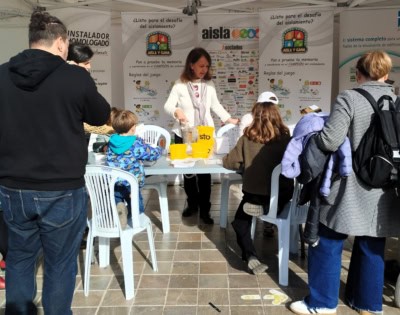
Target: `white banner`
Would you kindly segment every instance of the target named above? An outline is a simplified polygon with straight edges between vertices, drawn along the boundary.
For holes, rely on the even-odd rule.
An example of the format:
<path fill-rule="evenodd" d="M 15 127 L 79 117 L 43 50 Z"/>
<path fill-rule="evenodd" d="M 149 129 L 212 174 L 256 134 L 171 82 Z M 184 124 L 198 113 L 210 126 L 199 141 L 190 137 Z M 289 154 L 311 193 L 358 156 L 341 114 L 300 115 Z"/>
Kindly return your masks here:
<path fill-rule="evenodd" d="M 211 54 L 212 62 L 213 80 L 215 84 L 220 102 L 229 113 L 234 117 L 241 118 L 244 114 L 249 113 L 258 95 L 258 62 L 259 58 L 258 47 L 258 15 L 252 14 L 200 14 L 198 24 L 198 37 L 199 45 L 207 50 Z M 218 117 L 215 117 L 215 123 L 216 127 L 220 127 L 221 123 Z"/>
<path fill-rule="evenodd" d="M 111 46 L 110 42 L 111 24 L 111 13 L 75 8 L 63 8 L 65 9 L 49 10 L 49 13 L 59 18 L 67 27 L 70 42 L 78 41 L 83 44 L 90 46 L 94 53 L 91 63 L 91 75 L 95 81 L 99 92 L 111 103 Z"/>
<path fill-rule="evenodd" d="M 295 124 L 301 117 L 301 110 L 311 105 L 316 105 L 326 112 L 330 111 L 332 75 L 333 33 L 334 10 L 326 8 L 304 8 L 295 10 L 291 9 L 267 11 L 260 12 L 260 62 L 259 91 L 268 90 L 274 92 L 279 99 L 283 118 L 287 124 Z"/>
<path fill-rule="evenodd" d="M 194 46 L 195 35 L 193 18 L 176 14 L 160 13 L 122 13 L 122 30 L 124 80 L 125 108 L 135 112 L 141 123 L 153 124 L 161 126 L 169 130 L 173 124 L 174 120 L 164 112 L 164 104 L 174 83 L 183 71 L 187 55 Z"/>
<path fill-rule="evenodd" d="M 399 95 L 400 77 L 400 8 L 398 9 L 376 9 L 352 10 L 344 11 L 340 16 L 340 29 L 339 52 L 340 61 L 339 66 L 339 89 L 342 90 L 352 88 L 357 86 L 355 72 L 356 63 L 360 56 L 366 52 L 372 50 L 384 50 L 392 57 L 393 67 L 389 79 L 394 81 L 395 93 Z M 379 21 L 379 23 L 372 23 L 372 21 Z"/>

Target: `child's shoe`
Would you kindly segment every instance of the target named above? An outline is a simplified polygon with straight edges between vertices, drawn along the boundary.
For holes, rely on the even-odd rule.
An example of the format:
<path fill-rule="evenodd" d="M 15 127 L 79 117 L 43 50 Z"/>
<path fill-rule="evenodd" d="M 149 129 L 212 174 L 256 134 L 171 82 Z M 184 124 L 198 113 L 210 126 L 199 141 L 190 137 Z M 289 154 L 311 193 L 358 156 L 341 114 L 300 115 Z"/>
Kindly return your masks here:
<path fill-rule="evenodd" d="M 253 274 L 261 274 L 265 272 L 268 268 L 268 266 L 264 264 L 261 263 L 256 257 L 252 256 L 248 259 L 248 267 Z"/>

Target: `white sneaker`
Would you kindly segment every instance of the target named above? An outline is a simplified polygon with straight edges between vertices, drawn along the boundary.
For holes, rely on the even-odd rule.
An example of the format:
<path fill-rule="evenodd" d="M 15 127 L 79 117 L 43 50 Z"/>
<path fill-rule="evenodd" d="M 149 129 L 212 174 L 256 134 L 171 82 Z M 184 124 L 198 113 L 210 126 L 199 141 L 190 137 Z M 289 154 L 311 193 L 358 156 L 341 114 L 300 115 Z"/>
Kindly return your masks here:
<path fill-rule="evenodd" d="M 259 216 L 263 214 L 263 208 L 261 205 L 257 205 L 246 202 L 243 206 L 243 211 L 247 214 L 253 216 Z"/>
<path fill-rule="evenodd" d="M 313 308 L 308 306 L 303 300 L 300 301 L 292 302 L 289 307 L 291 311 L 295 313 L 296 314 L 302 315 L 313 314 L 336 314 L 336 308 Z"/>

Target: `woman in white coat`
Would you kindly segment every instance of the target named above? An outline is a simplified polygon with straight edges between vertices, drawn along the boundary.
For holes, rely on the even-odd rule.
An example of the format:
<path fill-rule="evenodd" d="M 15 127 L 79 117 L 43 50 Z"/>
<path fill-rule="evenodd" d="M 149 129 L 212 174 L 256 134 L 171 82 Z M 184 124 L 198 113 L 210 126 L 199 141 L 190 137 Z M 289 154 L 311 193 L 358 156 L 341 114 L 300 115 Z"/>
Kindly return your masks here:
<path fill-rule="evenodd" d="M 164 106 L 165 111 L 170 115 L 176 119 L 176 121 L 172 131 L 175 133 L 175 143 L 182 143 L 183 141 L 181 130 L 181 125 L 187 125 L 191 127 L 202 125 L 207 126 L 215 126 L 211 114 L 211 110 L 225 123 L 230 123 L 237 124 L 240 120 L 232 118 L 219 102 L 214 84 L 211 79 L 210 66 L 211 68 L 211 58 L 208 52 L 202 48 L 194 48 L 188 55 L 186 60 L 185 67 L 179 79 L 175 83 Z M 188 207 L 181 213 L 185 217 L 191 216 L 200 209 L 200 218 L 207 224 L 213 224 L 213 220 L 210 215 L 211 174 L 199 174 L 197 175 L 185 175 L 184 180 L 184 188 L 187 195 L 187 201 Z"/>

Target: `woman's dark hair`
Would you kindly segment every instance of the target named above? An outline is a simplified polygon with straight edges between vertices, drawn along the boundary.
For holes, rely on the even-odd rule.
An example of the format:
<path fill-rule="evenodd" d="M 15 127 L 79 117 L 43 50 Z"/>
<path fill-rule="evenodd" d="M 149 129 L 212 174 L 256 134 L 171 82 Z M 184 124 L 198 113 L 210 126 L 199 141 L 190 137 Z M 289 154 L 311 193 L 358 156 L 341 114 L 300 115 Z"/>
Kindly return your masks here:
<path fill-rule="evenodd" d="M 69 44 L 67 60 L 69 61 L 73 61 L 77 63 L 81 63 L 89 61 L 92 57 L 93 57 L 94 53 L 90 47 L 76 42 L 74 42 Z"/>
<path fill-rule="evenodd" d="M 205 49 L 198 47 L 193 49 L 192 49 L 187 56 L 185 66 L 180 78 L 182 82 L 187 82 L 192 81 L 197 78 L 195 78 L 192 68 L 191 69 L 192 64 L 196 63 L 201 57 L 205 57 L 207 60 L 209 64 L 209 69 L 204 77 L 204 80 L 211 80 L 212 76 L 210 71 L 211 67 L 211 58 L 209 54 Z"/>
<path fill-rule="evenodd" d="M 278 106 L 273 104 L 274 103 L 266 102 L 260 103 L 258 102 L 253 105 L 252 112 L 253 120 L 249 126 L 244 129 L 244 135 L 252 141 L 264 144 L 275 139 L 277 139 L 285 135 L 289 135 L 290 133 L 289 129 L 284 123 L 280 114 Z"/>
<path fill-rule="evenodd" d="M 29 27 L 29 46 L 33 45 L 32 44 L 41 42 L 44 46 L 51 46 L 56 39 L 60 37 L 66 40 L 67 38 L 67 29 L 65 25 L 56 17 L 50 15 L 49 13 L 41 11 L 34 11 L 31 16 Z"/>

